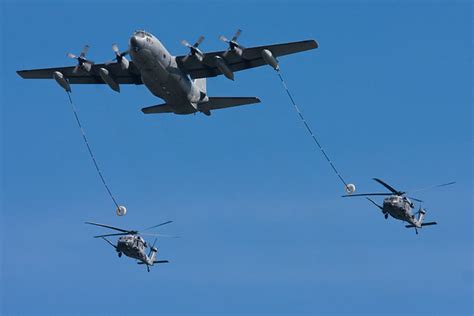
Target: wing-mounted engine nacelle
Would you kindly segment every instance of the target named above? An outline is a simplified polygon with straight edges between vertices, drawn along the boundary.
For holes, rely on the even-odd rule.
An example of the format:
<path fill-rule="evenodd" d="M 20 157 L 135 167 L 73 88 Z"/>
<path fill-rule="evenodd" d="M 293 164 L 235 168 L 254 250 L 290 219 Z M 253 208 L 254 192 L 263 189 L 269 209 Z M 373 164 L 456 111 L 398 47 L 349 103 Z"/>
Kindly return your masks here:
<path fill-rule="evenodd" d="M 115 81 L 109 71 L 105 68 L 100 68 L 99 70 L 99 74 L 103 81 L 113 90 L 117 92 L 120 92 L 120 88 L 119 84 Z"/>
<path fill-rule="evenodd" d="M 232 71 L 231 71 L 223 58 L 219 56 L 215 56 L 215 62 L 217 67 L 222 74 L 224 74 L 224 76 L 230 80 L 234 80 L 234 75 Z"/>

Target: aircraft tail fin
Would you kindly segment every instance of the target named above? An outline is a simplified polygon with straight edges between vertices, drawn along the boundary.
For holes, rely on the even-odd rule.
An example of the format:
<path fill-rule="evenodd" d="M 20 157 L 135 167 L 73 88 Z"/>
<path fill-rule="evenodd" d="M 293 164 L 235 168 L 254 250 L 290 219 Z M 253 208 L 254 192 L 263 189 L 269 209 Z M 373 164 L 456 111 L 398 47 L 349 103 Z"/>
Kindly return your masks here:
<path fill-rule="evenodd" d="M 156 258 L 158 250 L 156 247 L 152 247 L 150 251 L 149 257 L 149 261 L 152 262 L 154 262 Z"/>
<path fill-rule="evenodd" d="M 419 215 L 418 216 L 417 223 L 421 225 L 423 224 L 423 222 L 426 212 L 423 208 L 420 207 L 419 212 L 418 210 Z"/>

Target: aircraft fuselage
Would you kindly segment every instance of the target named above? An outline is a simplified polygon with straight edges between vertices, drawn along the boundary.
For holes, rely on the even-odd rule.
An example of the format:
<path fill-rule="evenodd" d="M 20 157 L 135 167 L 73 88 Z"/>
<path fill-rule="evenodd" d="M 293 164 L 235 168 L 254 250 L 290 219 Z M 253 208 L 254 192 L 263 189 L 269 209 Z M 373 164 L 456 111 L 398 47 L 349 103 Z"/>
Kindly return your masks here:
<path fill-rule="evenodd" d="M 130 55 L 134 63 L 140 71 L 142 81 L 152 94 L 166 101 L 167 104 L 171 106 L 176 114 L 190 114 L 198 111 L 197 104 L 206 98 L 205 91 L 201 91 L 193 81 L 185 74 L 181 71 L 177 65 L 175 56 L 171 55 L 161 42 L 154 36 L 148 32 L 140 31 L 136 31 L 130 39 Z"/>

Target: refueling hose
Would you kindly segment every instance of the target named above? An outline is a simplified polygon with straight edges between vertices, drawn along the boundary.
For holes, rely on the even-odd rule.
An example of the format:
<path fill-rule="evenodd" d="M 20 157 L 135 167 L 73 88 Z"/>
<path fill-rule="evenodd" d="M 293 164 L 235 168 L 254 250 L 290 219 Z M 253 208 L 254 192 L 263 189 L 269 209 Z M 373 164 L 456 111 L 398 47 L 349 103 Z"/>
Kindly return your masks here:
<path fill-rule="evenodd" d="M 71 93 L 70 91 L 66 91 L 68 95 L 72 110 L 79 128 L 81 132 L 84 142 L 87 148 L 96 170 L 107 192 L 118 210 L 120 209 L 120 207 L 110 189 L 106 182 L 106 181 L 102 173 L 96 160 L 83 128 L 77 112 L 77 110 L 72 100 Z"/>
<path fill-rule="evenodd" d="M 350 194 L 355 192 L 355 185 L 346 182 L 322 146 L 313 132 L 302 114 L 293 97 L 282 75 L 280 67 L 278 67 L 275 69 L 288 96 L 296 111 L 301 121 L 314 141 L 314 142 L 318 147 L 329 164 L 334 172 L 340 180 L 344 185 L 346 192 Z"/>

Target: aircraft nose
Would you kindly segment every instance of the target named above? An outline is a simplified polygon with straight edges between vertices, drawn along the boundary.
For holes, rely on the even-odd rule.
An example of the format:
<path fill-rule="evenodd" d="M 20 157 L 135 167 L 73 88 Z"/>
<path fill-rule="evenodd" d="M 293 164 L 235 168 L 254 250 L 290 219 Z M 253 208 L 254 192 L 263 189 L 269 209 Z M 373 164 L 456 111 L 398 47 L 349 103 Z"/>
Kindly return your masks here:
<path fill-rule="evenodd" d="M 138 38 L 134 35 L 132 37 L 131 35 L 130 41 L 130 45 L 132 49 L 136 50 L 140 48 L 140 42 Z"/>

